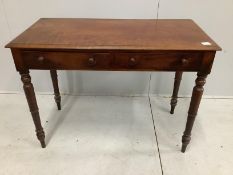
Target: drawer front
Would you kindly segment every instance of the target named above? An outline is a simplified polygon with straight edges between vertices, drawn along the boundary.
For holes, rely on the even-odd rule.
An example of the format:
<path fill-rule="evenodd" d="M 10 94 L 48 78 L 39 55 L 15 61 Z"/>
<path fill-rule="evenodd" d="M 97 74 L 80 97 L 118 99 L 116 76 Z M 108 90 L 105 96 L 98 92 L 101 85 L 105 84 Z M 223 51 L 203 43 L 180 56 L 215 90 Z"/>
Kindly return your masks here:
<path fill-rule="evenodd" d="M 200 70 L 202 62 L 202 53 L 181 53 L 177 52 L 171 53 L 172 52 L 162 53 L 88 53 L 70 52 L 30 51 L 23 51 L 23 61 L 26 67 L 30 69 L 51 69 L 84 70 L 122 70 L 157 71 L 178 71 L 176 70 L 185 71 L 196 71 Z"/>
<path fill-rule="evenodd" d="M 115 65 L 116 65 L 122 69 L 141 70 L 153 70 L 174 71 L 178 70 L 189 71 L 197 71 L 201 68 L 202 60 L 202 54 L 198 53 L 161 53 L 155 54 L 145 53 L 147 54 L 141 53 L 120 53 L 115 55 Z"/>
<path fill-rule="evenodd" d="M 110 66 L 111 68 L 112 60 L 112 55 L 109 53 L 88 53 L 66 52 L 52 52 L 28 51 L 24 51 L 23 54 L 23 61 L 26 66 L 30 69 L 65 69 L 76 70 L 74 69 L 81 70 L 104 70 L 109 69 Z"/>

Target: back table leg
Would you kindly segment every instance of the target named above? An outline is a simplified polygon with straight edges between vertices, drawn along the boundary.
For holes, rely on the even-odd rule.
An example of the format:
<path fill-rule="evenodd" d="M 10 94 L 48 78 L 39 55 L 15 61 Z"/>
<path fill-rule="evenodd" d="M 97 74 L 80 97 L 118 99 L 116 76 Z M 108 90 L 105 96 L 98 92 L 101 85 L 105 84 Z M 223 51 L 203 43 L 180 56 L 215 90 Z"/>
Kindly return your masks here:
<path fill-rule="evenodd" d="M 173 91 L 172 98 L 170 103 L 171 105 L 171 109 L 170 113 L 173 114 L 174 114 L 174 111 L 175 107 L 177 104 L 178 91 L 179 91 L 180 84 L 182 77 L 183 72 L 179 71 L 178 70 L 175 74 L 175 78 Z"/>
<path fill-rule="evenodd" d="M 23 86 L 25 94 L 33 120 L 35 125 L 37 137 L 39 140 L 41 144 L 42 148 L 44 148 L 46 147 L 45 142 L 45 134 L 41 125 L 40 116 L 39 117 L 39 112 L 36 99 L 33 85 L 31 82 L 31 78 L 29 74 L 29 71 L 23 71 L 25 72 L 20 72 L 21 76 L 21 79 L 23 83 Z"/>
<path fill-rule="evenodd" d="M 61 97 L 60 95 L 58 83 L 57 72 L 56 70 L 50 70 L 51 77 L 53 85 L 54 91 L 55 98 L 54 96 L 55 101 L 57 104 L 58 110 L 61 110 Z"/>

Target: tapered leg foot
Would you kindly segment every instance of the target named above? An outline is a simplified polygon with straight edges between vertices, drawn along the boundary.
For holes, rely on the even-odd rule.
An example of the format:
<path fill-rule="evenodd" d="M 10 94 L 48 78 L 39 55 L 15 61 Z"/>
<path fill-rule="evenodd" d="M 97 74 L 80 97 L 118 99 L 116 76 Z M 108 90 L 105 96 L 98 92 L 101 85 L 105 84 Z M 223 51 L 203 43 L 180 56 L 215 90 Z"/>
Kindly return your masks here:
<path fill-rule="evenodd" d="M 183 72 L 179 71 L 177 71 L 175 75 L 175 78 L 173 91 L 172 98 L 170 103 L 171 107 L 170 114 L 174 114 L 174 111 L 177 104 L 178 93 L 180 85 L 180 84 L 182 77 Z"/>
<path fill-rule="evenodd" d="M 188 114 L 186 125 L 186 127 L 184 133 L 182 137 L 182 147 L 181 152 L 185 153 L 188 144 L 190 143 L 191 137 L 191 133 L 193 126 L 198 110 L 199 106 L 202 96 L 204 89 L 203 87 L 206 81 L 207 74 L 203 74 L 205 73 L 198 72 L 196 82 L 195 80 L 196 84 L 194 88 L 193 87 L 193 91 L 192 95 L 189 109 Z"/>
<path fill-rule="evenodd" d="M 45 148 L 45 134 L 43 129 L 41 125 L 41 122 L 38 108 L 35 94 L 33 85 L 31 82 L 31 78 L 29 74 L 29 71 L 24 71 L 26 72 L 20 72 L 21 76 L 21 79 L 23 83 L 23 86 L 25 94 L 33 120 L 36 129 L 36 133 L 37 137 L 41 144 L 42 148 Z"/>
<path fill-rule="evenodd" d="M 61 97 L 60 95 L 58 83 L 57 72 L 56 70 L 50 70 L 50 73 L 53 85 L 54 91 L 54 96 L 55 94 L 54 98 L 57 105 L 58 110 L 61 110 Z"/>
<path fill-rule="evenodd" d="M 177 103 L 177 99 L 171 99 L 171 107 L 170 114 L 174 114 L 175 107 Z"/>
<path fill-rule="evenodd" d="M 45 134 L 43 130 L 43 127 L 42 129 L 38 129 L 38 131 L 36 128 L 37 137 L 41 144 L 41 147 L 44 148 L 46 147 L 45 140 Z"/>
<path fill-rule="evenodd" d="M 185 153 L 187 146 L 188 145 L 184 145 L 182 144 L 181 152 L 184 153 Z"/>
<path fill-rule="evenodd" d="M 185 153 L 183 152 L 185 152 L 187 147 L 190 142 L 191 138 L 191 135 L 183 135 L 182 138 L 182 145 L 181 152 Z"/>
<path fill-rule="evenodd" d="M 59 110 L 61 110 L 61 103 L 60 102 L 56 102 L 57 104 L 58 111 Z"/>
<path fill-rule="evenodd" d="M 42 140 L 41 142 L 40 140 L 41 146 L 42 148 L 46 148 L 46 145 L 44 140 Z"/>

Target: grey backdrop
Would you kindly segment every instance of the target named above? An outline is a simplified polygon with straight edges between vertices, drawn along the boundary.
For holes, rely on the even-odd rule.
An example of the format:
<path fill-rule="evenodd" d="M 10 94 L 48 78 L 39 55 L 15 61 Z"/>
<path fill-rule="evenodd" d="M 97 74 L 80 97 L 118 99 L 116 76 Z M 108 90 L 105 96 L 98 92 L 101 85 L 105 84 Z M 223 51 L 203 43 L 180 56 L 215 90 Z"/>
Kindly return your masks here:
<path fill-rule="evenodd" d="M 233 96 L 233 80 L 232 76 L 233 54 L 233 0 L 225 0 L 221 1 L 217 0 L 161 0 L 159 10 L 157 7 L 158 0 L 97 0 L 42 0 L 38 1 L 26 0 L 0 0 L 0 73 L 1 77 L 0 86 L 0 92 L 22 92 L 22 87 L 18 73 L 15 70 L 14 64 L 9 50 L 4 48 L 4 45 L 41 17 L 48 17 L 103 18 L 156 18 L 157 11 L 160 18 L 190 18 L 195 20 L 224 50 L 218 53 L 213 68 L 212 73 L 207 79 L 206 89 L 205 94 L 212 96 Z M 74 94 L 99 95 L 144 95 L 148 93 L 150 72 L 139 73 L 135 72 L 103 72 L 59 71 L 59 82 L 61 91 Z M 152 74 L 150 94 L 171 94 L 173 83 L 174 73 L 157 72 Z M 52 92 L 52 87 L 49 72 L 41 71 L 32 71 L 31 73 L 36 92 Z M 195 73 L 186 73 L 183 78 L 180 91 L 180 95 L 190 95 L 194 83 L 195 77 Z"/>

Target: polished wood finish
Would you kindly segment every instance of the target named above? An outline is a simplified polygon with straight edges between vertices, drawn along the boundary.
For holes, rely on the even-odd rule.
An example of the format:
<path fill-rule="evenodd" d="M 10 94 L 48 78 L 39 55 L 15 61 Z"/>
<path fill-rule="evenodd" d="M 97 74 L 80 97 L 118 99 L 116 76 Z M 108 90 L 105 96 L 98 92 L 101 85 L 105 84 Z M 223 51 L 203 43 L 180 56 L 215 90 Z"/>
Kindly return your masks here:
<path fill-rule="evenodd" d="M 176 71 L 175 75 L 175 79 L 174 84 L 173 92 L 170 104 L 171 106 L 171 108 L 170 113 L 173 114 L 174 114 L 174 110 L 176 105 L 177 105 L 178 92 L 179 90 L 180 84 L 182 77 L 183 72 L 179 71 Z"/>
<path fill-rule="evenodd" d="M 34 90 L 33 84 L 31 82 L 31 78 L 29 74 L 29 71 L 23 71 L 25 72 L 20 72 L 22 83 L 23 81 L 23 86 L 25 94 L 33 120 L 35 125 L 37 138 L 38 138 L 41 144 L 42 148 L 44 148 L 46 147 L 45 142 L 45 134 L 41 125 L 40 116 L 39 117 L 39 112 L 35 95 Z"/>
<path fill-rule="evenodd" d="M 66 18 L 60 19 L 49 19 L 43 18 L 38 21 L 23 33 L 6 46 L 12 48 L 20 48 L 33 49 L 37 48 L 42 49 L 64 49 L 105 50 L 153 50 L 189 50 L 187 51 L 194 50 L 195 51 L 200 50 L 204 51 L 209 50 L 215 51 L 221 48 L 207 35 L 203 31 L 196 23 L 188 19 L 162 19 L 158 20 L 150 19 L 78 19 L 71 19 Z M 210 42 L 212 46 L 205 46 L 200 43 L 203 42 Z"/>
<path fill-rule="evenodd" d="M 61 110 L 61 98 L 58 84 L 57 71 L 55 70 L 50 70 L 50 73 L 51 77 L 54 90 L 54 96 L 55 94 L 54 98 L 57 105 L 58 110 Z"/>
<path fill-rule="evenodd" d="M 201 100 L 203 93 L 204 89 L 203 86 L 204 86 L 206 82 L 206 78 L 209 73 L 210 73 L 214 59 L 215 55 L 215 53 L 211 52 L 206 52 L 203 57 L 203 61 L 205 66 L 202 67 L 202 70 L 197 73 L 197 76 L 193 90 L 190 104 L 188 114 L 186 125 L 184 133 L 182 137 L 182 145 L 181 152 L 185 153 L 188 144 L 190 143 L 191 137 L 191 133 L 196 116 L 198 111 Z"/>
<path fill-rule="evenodd" d="M 182 137 L 182 147 L 181 151 L 184 152 L 185 152 L 186 148 L 189 143 L 191 139 L 191 133 L 194 122 L 198 111 L 199 106 L 204 89 L 203 87 L 206 82 L 206 80 L 207 74 L 200 72 L 198 72 L 196 82 L 195 88 L 194 86 L 192 96 L 188 113 L 188 116 L 186 126 L 184 133 Z"/>
<path fill-rule="evenodd" d="M 22 58 L 25 65 L 28 69 L 48 69 L 85 70 L 90 70 L 88 69 L 97 70 L 136 70 L 145 71 L 154 70 L 173 71 L 177 70 L 190 71 L 199 71 L 201 67 L 203 54 L 202 52 L 196 52 L 188 51 L 184 52 L 178 51 L 168 51 L 164 52 L 164 51 L 137 53 L 126 53 L 118 52 L 100 53 L 71 51 L 69 52 L 33 51 L 25 51 L 22 53 L 23 57 Z"/>
<path fill-rule="evenodd" d="M 47 51 L 41 52 L 30 51 L 27 51 L 23 52 L 23 58 L 24 62 L 28 68 L 33 69 L 54 69 L 59 70 L 57 69 L 76 70 L 87 70 L 91 69 L 100 70 L 106 70 L 110 68 L 112 64 L 113 58 L 112 60 L 112 55 L 109 53 L 99 53 L 77 52 L 52 52 Z"/>
<path fill-rule="evenodd" d="M 167 52 L 161 51 L 157 52 L 151 53 L 116 53 L 115 56 L 115 61 L 114 66 L 115 64 L 116 68 L 120 68 L 124 70 L 139 70 L 143 71 L 143 70 L 147 71 L 149 70 L 154 71 L 152 70 L 163 71 L 173 71 L 180 70 L 191 71 L 195 71 L 199 69 L 201 64 L 202 64 L 202 54 L 204 53 L 194 52 L 187 52 L 173 51 L 174 52 L 165 51 Z"/>
<path fill-rule="evenodd" d="M 216 52 L 222 49 L 209 37 L 191 20 L 139 20 L 95 19 L 66 19 L 41 19 L 20 35 L 6 46 L 11 49 L 16 68 L 21 74 L 24 85 L 25 92 L 35 125 L 38 137 L 43 147 L 45 147 L 44 140 L 44 133 L 41 124 L 34 91 L 28 70 L 33 69 L 50 70 L 53 83 L 55 99 L 60 110 L 60 96 L 56 70 L 86 70 L 141 71 L 173 71 L 177 72 L 173 94 L 173 99 L 178 99 L 177 97 L 181 76 L 181 72 L 198 72 L 198 77 L 194 88 L 189 110 L 186 127 L 182 141 L 183 143 L 182 152 L 184 152 L 191 138 L 191 132 L 194 121 L 200 102 L 206 76 L 210 73 Z M 172 107 L 176 104 L 175 100 L 172 101 Z M 208 45 L 202 44 L 207 41 Z"/>

